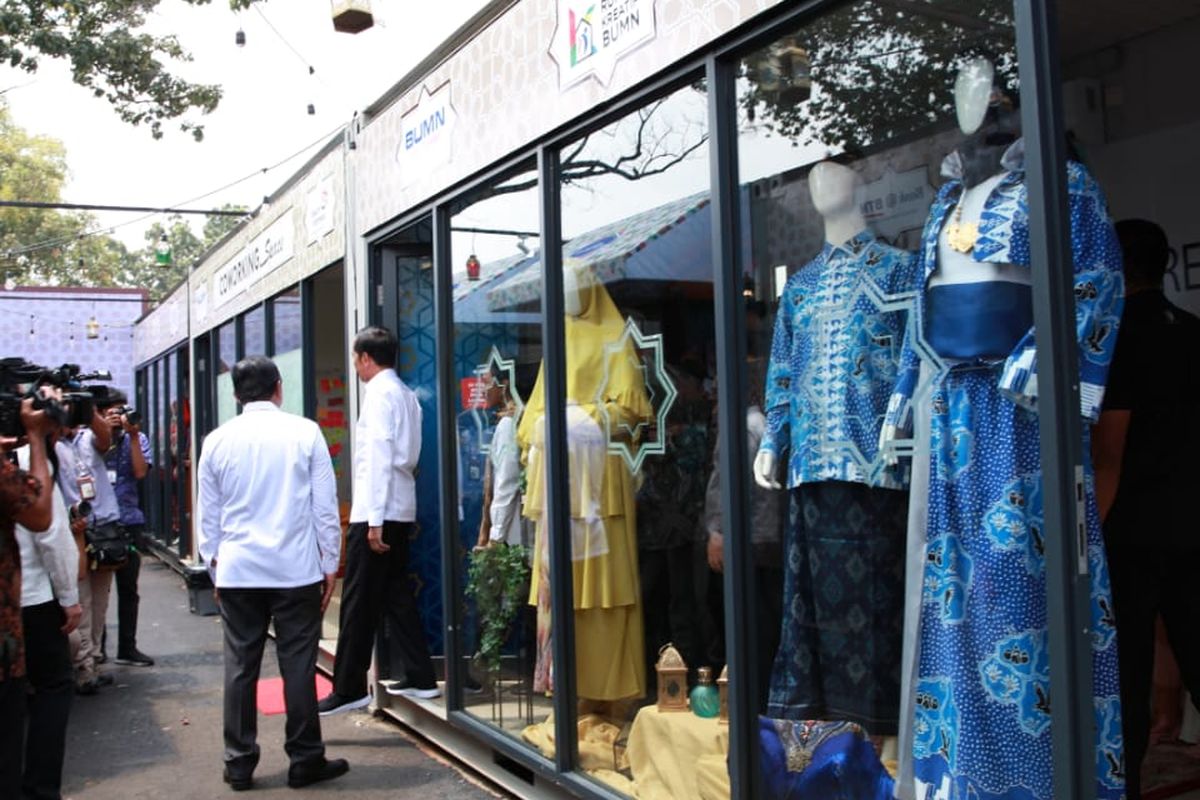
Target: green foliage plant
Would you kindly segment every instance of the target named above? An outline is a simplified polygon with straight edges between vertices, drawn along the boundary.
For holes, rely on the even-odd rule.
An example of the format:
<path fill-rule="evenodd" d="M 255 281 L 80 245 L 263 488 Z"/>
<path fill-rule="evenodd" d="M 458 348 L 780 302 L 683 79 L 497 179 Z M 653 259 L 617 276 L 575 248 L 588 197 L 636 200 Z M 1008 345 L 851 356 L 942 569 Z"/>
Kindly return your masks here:
<path fill-rule="evenodd" d="M 478 650 L 475 657 L 477 663 L 492 677 L 499 673 L 502 649 L 518 612 L 527 600 L 530 571 L 527 547 L 494 542 L 490 546 L 473 550 L 468 560 L 466 595 L 475 601 L 480 628 Z"/>

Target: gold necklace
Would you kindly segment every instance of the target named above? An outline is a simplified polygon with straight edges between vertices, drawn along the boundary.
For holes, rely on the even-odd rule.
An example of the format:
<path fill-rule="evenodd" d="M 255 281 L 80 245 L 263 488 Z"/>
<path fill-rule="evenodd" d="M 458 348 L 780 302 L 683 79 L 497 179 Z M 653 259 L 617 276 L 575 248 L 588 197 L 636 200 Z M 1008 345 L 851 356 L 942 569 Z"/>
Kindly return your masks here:
<path fill-rule="evenodd" d="M 957 205 L 952 221 L 947 227 L 947 242 L 951 248 L 960 253 L 969 253 L 974 247 L 979 235 L 979 222 L 962 223 L 962 217 L 965 193 Z"/>

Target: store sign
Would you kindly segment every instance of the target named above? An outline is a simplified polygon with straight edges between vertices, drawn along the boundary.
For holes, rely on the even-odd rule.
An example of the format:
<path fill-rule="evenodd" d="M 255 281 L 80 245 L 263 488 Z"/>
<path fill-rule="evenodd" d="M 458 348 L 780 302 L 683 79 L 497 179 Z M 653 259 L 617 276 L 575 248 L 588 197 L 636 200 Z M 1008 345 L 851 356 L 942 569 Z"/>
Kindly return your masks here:
<path fill-rule="evenodd" d="M 291 213 L 286 213 L 255 238 L 230 261 L 212 276 L 212 292 L 215 299 L 213 308 L 219 308 L 242 293 L 292 257 L 294 250 L 294 226 Z"/>
<path fill-rule="evenodd" d="M 320 179 L 316 186 L 306 193 L 305 210 L 305 226 L 308 244 L 313 244 L 334 230 L 334 213 L 333 180 L 332 175 L 327 175 Z"/>
<path fill-rule="evenodd" d="M 879 179 L 859 187 L 856 193 L 861 211 L 876 232 L 890 240 L 895 240 L 903 231 L 922 228 L 934 196 L 933 187 L 929 184 L 927 167 L 923 165 L 897 174 L 889 167 Z"/>
<path fill-rule="evenodd" d="M 564 89 L 592 76 L 603 85 L 609 84 L 618 59 L 656 36 L 655 0 L 557 0 L 557 25 L 549 53 L 559 67 L 560 88 Z"/>
<path fill-rule="evenodd" d="M 450 162 L 452 142 L 457 120 L 457 116 L 452 104 L 450 84 L 448 81 L 431 94 L 423 85 L 417 104 L 401 118 L 400 140 L 397 148 L 396 159 L 401 166 L 401 183 L 407 185 Z"/>

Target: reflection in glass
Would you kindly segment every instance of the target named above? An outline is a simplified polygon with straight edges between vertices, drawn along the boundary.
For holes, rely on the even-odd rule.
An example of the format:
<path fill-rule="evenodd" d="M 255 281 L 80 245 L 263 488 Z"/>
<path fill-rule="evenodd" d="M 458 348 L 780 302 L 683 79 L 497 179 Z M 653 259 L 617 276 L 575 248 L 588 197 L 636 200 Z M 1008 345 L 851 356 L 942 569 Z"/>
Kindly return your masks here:
<path fill-rule="evenodd" d="M 455 375 L 461 390 L 456 402 L 458 439 L 460 531 L 464 591 L 460 648 L 464 658 L 459 675 L 467 690 L 463 704 L 470 713 L 514 735 L 551 711 L 551 698 L 533 686 L 534 618 L 529 602 L 531 526 L 524 514 L 531 501 L 527 489 L 532 467 L 518 447 L 517 432 L 526 415 L 542 350 L 538 295 L 513 304 L 505 293 L 507 287 L 538 278 L 536 173 L 528 168 L 473 193 L 454 204 L 451 222 Z"/>
<path fill-rule="evenodd" d="M 671 794 L 650 772 L 658 754 L 723 740 L 717 719 L 658 712 L 654 663 L 669 642 L 685 659 L 693 685 L 701 665 L 718 672 L 723 663 L 713 660 L 693 578 L 705 554 L 699 536 L 715 431 L 712 414 L 715 398 L 712 233 L 708 186 L 706 96 L 701 84 L 680 89 L 563 148 L 562 205 L 566 375 L 566 410 L 570 513 L 569 544 L 572 564 L 577 698 L 563 698 L 563 707 L 578 714 L 580 764 L 589 775 L 626 794 Z M 553 689 L 552 636 L 547 563 L 549 532 L 537 511 L 544 483 L 535 467 L 545 449 L 540 381 L 531 394 L 517 438 L 529 463 L 527 513 L 536 524 L 533 601 L 538 609 L 538 655 L 534 685 Z M 719 752 L 704 765 L 687 755 L 688 796 L 699 796 L 696 781 L 710 777 L 729 794 L 724 754 Z M 526 731 L 526 737 L 543 747 L 553 722 L 543 722 Z"/>
<path fill-rule="evenodd" d="M 219 328 L 217 333 L 216 384 L 216 426 L 233 418 L 238 413 L 236 401 L 234 397 L 231 371 L 237 360 L 235 321 L 231 320 Z"/>
<path fill-rule="evenodd" d="M 266 322 L 265 307 L 261 305 L 256 305 L 243 314 L 244 338 L 244 352 L 245 356 L 256 355 L 266 355 Z"/>
<path fill-rule="evenodd" d="M 786 495 L 790 510 L 782 519 L 783 611 L 765 704 L 763 753 L 790 752 L 799 734 L 808 738 L 808 771 L 764 758 L 765 783 L 801 795 L 832 776 L 820 765 L 838 763 L 840 787 L 871 785 L 855 796 L 891 797 L 893 775 L 902 796 L 1052 797 L 1037 417 L 1030 413 L 1036 391 L 1024 185 L 1011 4 L 979 1 L 911 4 L 900 14 L 891 3 L 852 3 L 745 57 L 739 76 L 739 160 L 752 257 L 744 261 L 751 353 L 761 353 L 763 322 L 774 332 L 764 377 L 761 356 L 747 367 L 759 396 L 742 399 L 762 435 L 755 447 L 753 512 L 764 497 Z M 1096 273 L 1082 277 L 1076 312 L 1086 336 L 1105 341 L 1081 359 L 1083 385 L 1101 383 L 1119 282 L 1099 192 L 1083 172 L 1074 172 L 1072 208 L 1089 231 L 1090 250 L 1076 241 L 1076 261 Z M 1100 771 L 1095 796 L 1116 797 L 1120 779 L 1104 761 L 1119 764 L 1110 626 L 1098 615 L 1095 630 Z M 1092 531 L 1094 596 L 1107 603 L 1098 532 Z M 755 562 L 764 583 L 771 565 Z"/>

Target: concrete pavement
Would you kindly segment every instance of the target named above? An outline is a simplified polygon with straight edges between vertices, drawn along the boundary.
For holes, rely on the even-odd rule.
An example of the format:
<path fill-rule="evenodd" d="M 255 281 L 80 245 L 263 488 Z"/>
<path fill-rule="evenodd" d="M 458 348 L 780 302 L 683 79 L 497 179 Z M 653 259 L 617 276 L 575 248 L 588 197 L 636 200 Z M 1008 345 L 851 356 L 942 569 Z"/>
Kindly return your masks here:
<path fill-rule="evenodd" d="M 222 634 L 219 618 L 190 615 L 181 577 L 159 562 L 148 557 L 144 562 L 140 581 L 141 599 L 139 647 L 157 660 L 153 668 L 104 666 L 116 681 L 97 695 L 75 698 L 68 735 L 63 797 L 78 800 L 191 799 L 235 796 L 222 781 Z M 352 793 L 360 798 L 493 798 L 502 796 L 467 777 L 398 726 L 362 711 L 321 720 L 328 756 L 348 758 L 352 770 L 342 778 L 299 791 L 308 795 Z M 287 757 L 282 750 L 284 715 L 259 716 L 259 739 L 263 754 L 255 775 L 255 790 L 238 797 L 297 798 L 299 794 L 286 786 Z M 116 641 L 116 599 L 114 590 L 109 613 L 109 658 Z M 278 675 L 273 647 L 269 644 L 263 660 L 263 678 Z"/>

